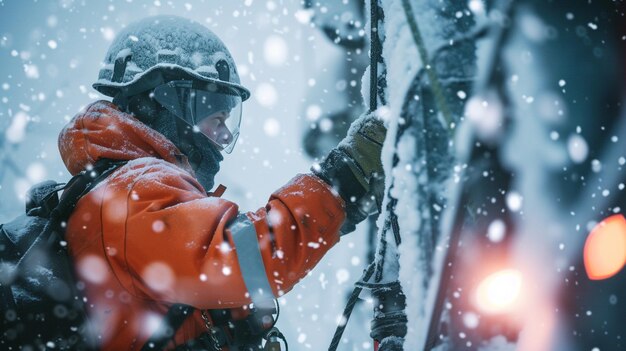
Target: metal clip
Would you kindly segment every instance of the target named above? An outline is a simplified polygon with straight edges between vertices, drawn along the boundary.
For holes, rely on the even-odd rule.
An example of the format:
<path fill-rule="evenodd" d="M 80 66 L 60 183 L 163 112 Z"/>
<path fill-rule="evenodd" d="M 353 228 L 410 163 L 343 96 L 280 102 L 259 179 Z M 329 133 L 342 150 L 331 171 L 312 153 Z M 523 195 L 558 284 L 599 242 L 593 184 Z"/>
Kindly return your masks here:
<path fill-rule="evenodd" d="M 266 336 L 266 342 L 263 351 L 280 351 L 282 350 L 281 345 L 279 339 L 280 337 L 286 344 L 286 340 L 285 340 L 283 335 L 282 334 L 277 328 L 273 327 L 269 331 Z"/>
<path fill-rule="evenodd" d="M 219 330 L 213 326 L 205 310 L 201 311 L 202 320 L 203 318 L 205 325 L 206 330 L 207 328 L 207 333 L 210 338 L 212 343 L 215 350 L 220 351 L 222 350 L 222 345 L 217 336 L 217 334 Z"/>

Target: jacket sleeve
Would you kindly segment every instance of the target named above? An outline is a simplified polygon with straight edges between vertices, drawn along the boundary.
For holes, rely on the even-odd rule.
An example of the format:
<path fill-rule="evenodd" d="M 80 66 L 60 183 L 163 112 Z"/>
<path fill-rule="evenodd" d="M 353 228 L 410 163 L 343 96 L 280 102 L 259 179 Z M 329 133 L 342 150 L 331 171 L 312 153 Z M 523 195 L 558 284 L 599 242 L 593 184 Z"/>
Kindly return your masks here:
<path fill-rule="evenodd" d="M 120 265 L 131 278 L 131 293 L 154 300 L 188 304 L 201 309 L 239 307 L 252 302 L 243 276 L 241 264 L 261 265 L 274 296 L 279 296 L 288 291 L 306 274 L 339 239 L 339 229 L 345 217 L 342 201 L 328 185 L 314 175 L 298 175 L 286 185 L 273 193 L 266 206 L 254 212 L 239 214 L 237 205 L 227 200 L 205 196 L 194 178 L 160 172 L 158 177 L 148 172 L 133 182 L 128 199 L 124 233 L 124 255 L 119 255 Z M 236 246 L 231 227 L 243 218 L 253 224 L 254 231 L 245 233 L 247 242 L 254 236 L 262 262 L 255 262 L 242 254 L 250 251 Z"/>

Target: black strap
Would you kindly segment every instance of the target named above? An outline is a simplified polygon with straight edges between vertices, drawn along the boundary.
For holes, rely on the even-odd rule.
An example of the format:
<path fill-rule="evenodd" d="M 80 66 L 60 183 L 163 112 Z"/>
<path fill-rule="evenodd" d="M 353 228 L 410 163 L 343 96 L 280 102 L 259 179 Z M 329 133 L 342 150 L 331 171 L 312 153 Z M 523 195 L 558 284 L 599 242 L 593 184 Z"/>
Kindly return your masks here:
<path fill-rule="evenodd" d="M 93 189 L 99 183 L 121 166 L 127 163 L 127 161 L 116 161 L 108 159 L 101 159 L 96 162 L 93 168 L 85 170 L 73 177 L 64 188 L 64 191 L 57 207 L 51 212 L 51 220 L 57 220 L 64 221 L 68 219 L 79 199 Z"/>
<path fill-rule="evenodd" d="M 382 46 L 378 30 L 379 13 L 380 9 L 378 4 L 378 0 L 372 0 L 370 3 L 370 37 L 371 41 L 370 46 L 370 92 L 369 111 L 371 112 L 377 110 L 378 88 L 378 63 L 382 61 Z"/>
<path fill-rule="evenodd" d="M 142 347 L 141 351 L 158 350 L 163 350 L 174 336 L 176 332 L 184 322 L 188 316 L 192 315 L 194 308 L 191 306 L 183 304 L 173 304 L 164 317 L 159 328 L 151 336 Z"/>
<path fill-rule="evenodd" d="M 63 222 L 67 220 L 80 198 L 86 194 L 115 170 L 126 163 L 128 161 L 115 161 L 107 159 L 100 159 L 91 170 L 85 170 L 71 178 L 69 182 L 63 188 L 65 190 L 58 204 L 50 214 L 50 220 L 45 226 L 40 236 L 36 238 L 27 251 L 22 256 L 16 265 L 20 266 L 21 262 L 36 245 L 37 241 L 43 241 L 51 244 L 56 240 L 54 234 L 56 234 L 64 241 L 64 229 Z M 51 194 L 55 194 L 59 189 Z"/>
<path fill-rule="evenodd" d="M 211 318 L 213 327 L 195 339 L 189 340 L 175 348 L 176 351 L 200 350 L 205 351 L 216 351 L 218 346 L 246 350 L 261 350 L 262 340 L 269 339 L 270 334 L 283 339 L 284 344 L 288 345 L 283 335 L 274 327 L 279 313 L 278 308 L 273 309 L 253 309 L 247 318 L 240 320 L 233 320 L 228 309 L 207 310 Z M 163 318 L 159 327 L 142 347 L 141 351 L 164 350 L 175 335 L 182 324 L 193 312 L 196 308 L 183 304 L 173 304 Z M 265 326 L 265 316 L 278 314 L 270 327 Z M 217 346 L 215 338 L 219 344 Z"/>

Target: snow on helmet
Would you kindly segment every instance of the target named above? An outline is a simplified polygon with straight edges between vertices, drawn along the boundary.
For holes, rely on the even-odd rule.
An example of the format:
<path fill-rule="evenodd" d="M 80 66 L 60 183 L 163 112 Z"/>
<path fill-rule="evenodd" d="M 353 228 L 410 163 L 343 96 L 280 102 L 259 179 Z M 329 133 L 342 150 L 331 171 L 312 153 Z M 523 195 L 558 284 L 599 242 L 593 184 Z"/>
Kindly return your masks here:
<path fill-rule="evenodd" d="M 240 93 L 243 102 L 250 97 L 250 91 L 241 85 L 234 60 L 223 42 L 210 30 L 197 22 L 177 16 L 151 16 L 132 24 L 119 33 L 112 43 L 105 57 L 98 79 L 93 85 L 94 89 L 107 96 L 114 97 L 120 93 L 129 96 L 146 91 L 164 83 L 164 74 L 175 79 L 189 79 L 201 81 L 231 88 Z"/>

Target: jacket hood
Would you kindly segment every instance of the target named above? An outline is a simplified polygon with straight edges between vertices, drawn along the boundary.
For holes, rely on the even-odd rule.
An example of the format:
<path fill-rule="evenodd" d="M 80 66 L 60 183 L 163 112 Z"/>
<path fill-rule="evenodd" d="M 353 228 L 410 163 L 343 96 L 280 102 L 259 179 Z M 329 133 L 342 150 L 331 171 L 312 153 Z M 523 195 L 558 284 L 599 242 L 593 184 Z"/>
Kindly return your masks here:
<path fill-rule="evenodd" d="M 71 174 L 75 175 L 100 159 L 105 158 L 116 160 L 131 160 L 144 157 L 157 157 L 176 165 L 193 175 L 194 173 L 186 158 L 175 145 L 161 134 L 147 126 L 129 114 L 120 111 L 115 104 L 105 101 L 97 101 L 86 108 L 84 112 L 77 114 L 64 128 L 59 135 L 58 144 L 59 150 L 64 163 Z"/>

